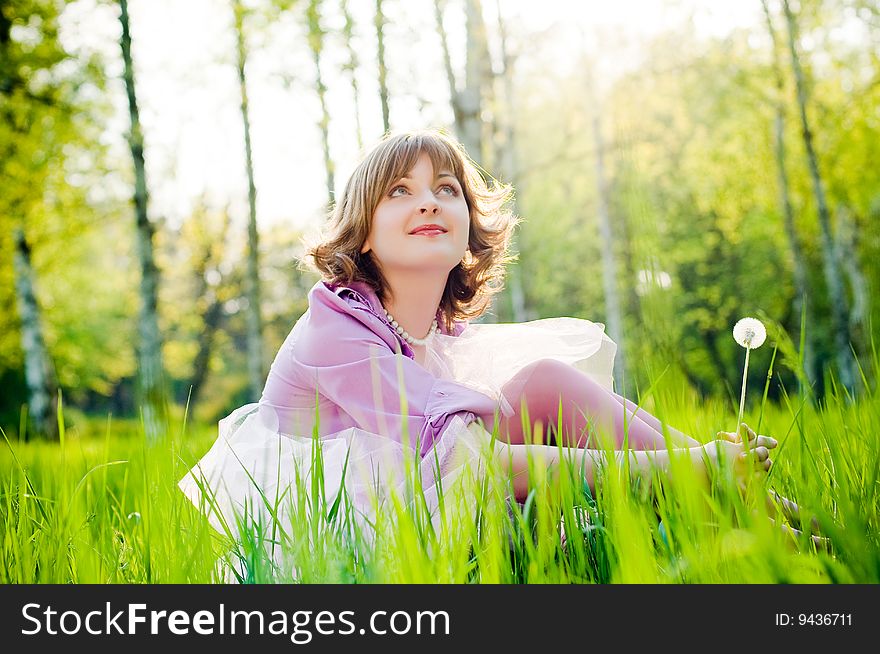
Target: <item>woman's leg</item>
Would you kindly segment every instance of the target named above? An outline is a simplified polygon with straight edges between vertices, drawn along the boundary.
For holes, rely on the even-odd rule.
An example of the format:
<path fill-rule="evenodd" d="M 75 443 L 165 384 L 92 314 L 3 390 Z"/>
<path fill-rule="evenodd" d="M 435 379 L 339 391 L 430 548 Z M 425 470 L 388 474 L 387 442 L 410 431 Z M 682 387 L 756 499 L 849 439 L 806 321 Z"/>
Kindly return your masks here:
<path fill-rule="evenodd" d="M 555 432 L 561 407 L 562 434 L 555 434 L 564 446 L 597 448 L 601 446 L 598 439 L 599 430 L 614 436 L 615 446 L 621 449 L 628 435 L 628 448 L 638 450 L 666 449 L 666 443 L 659 421 L 642 409 L 638 409 L 632 403 L 628 405 L 618 396 L 595 382 L 587 375 L 567 364 L 553 360 L 540 360 L 524 368 L 505 384 L 501 392 L 513 408 L 513 415 L 500 418 L 500 437 L 514 444 L 524 443 L 525 439 L 523 428 L 523 410 L 527 411 L 530 426 L 539 421 L 547 432 Z M 481 416 L 486 424 L 492 424 L 493 417 Z"/>
<path fill-rule="evenodd" d="M 554 360 L 540 360 L 524 368 L 503 386 L 502 393 L 513 408 L 513 415 L 500 418 L 499 438 L 513 444 L 525 443 L 523 428 L 523 408 L 528 412 L 529 428 L 539 421 L 548 432 L 555 432 L 561 407 L 562 416 L 562 445 L 572 447 L 599 447 L 596 428 L 603 429 L 614 436 L 616 446 L 622 449 L 625 437 L 629 435 L 628 448 L 636 450 L 667 449 L 662 424 L 657 418 L 620 395 L 606 389 L 575 368 Z M 818 523 L 814 517 L 810 521 L 810 527 L 806 527 L 800 507 L 794 502 L 770 490 L 766 499 L 771 519 L 780 517 L 773 501 L 779 502 L 782 515 L 802 529 L 818 530 Z M 692 447 L 700 445 L 698 441 L 667 426 L 666 430 L 672 438 L 674 447 Z M 752 430 L 747 428 L 749 441 L 773 448 Z M 487 426 L 493 424 L 495 416 L 480 416 Z M 827 541 L 814 536 L 813 542 Z M 729 440 L 736 434 L 724 433 Z"/>
<path fill-rule="evenodd" d="M 666 432 L 671 436 L 674 445 L 678 447 L 693 447 L 701 445 L 699 441 L 668 425 L 664 425 L 660 420 L 643 409 L 639 407 L 633 402 L 623 397 L 612 391 L 608 392 L 633 414 L 636 414 L 642 420 L 653 427 L 658 432 L 663 433 L 665 428 Z"/>

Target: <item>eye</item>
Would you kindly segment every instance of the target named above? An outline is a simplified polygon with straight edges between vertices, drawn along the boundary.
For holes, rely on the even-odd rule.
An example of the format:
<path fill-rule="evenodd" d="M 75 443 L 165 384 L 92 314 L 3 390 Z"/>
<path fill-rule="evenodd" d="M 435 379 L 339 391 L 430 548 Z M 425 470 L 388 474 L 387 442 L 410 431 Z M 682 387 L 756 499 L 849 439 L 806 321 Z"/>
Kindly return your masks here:
<path fill-rule="evenodd" d="M 453 185 L 449 184 L 445 184 L 440 188 L 443 189 L 448 189 L 451 191 L 451 195 L 455 195 L 459 194 L 457 188 Z"/>
<path fill-rule="evenodd" d="M 402 186 L 395 186 L 397 187 L 393 187 L 389 193 L 389 196 L 393 197 L 397 197 L 396 191 L 401 189 L 405 191 L 407 190 L 406 187 Z"/>

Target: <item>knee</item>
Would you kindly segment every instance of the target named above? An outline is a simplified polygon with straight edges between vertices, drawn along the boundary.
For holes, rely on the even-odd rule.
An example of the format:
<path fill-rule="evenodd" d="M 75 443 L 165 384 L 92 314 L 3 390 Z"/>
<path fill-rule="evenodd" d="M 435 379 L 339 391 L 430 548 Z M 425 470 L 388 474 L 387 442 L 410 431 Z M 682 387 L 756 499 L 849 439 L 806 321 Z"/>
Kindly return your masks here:
<path fill-rule="evenodd" d="M 505 396 L 512 394 L 516 397 L 527 396 L 530 400 L 543 398 L 554 403 L 559 401 L 560 396 L 567 397 L 582 405 L 591 405 L 604 400 L 608 395 L 606 389 L 579 370 L 571 365 L 554 359 L 540 359 L 528 365 L 515 375 L 514 382 L 506 390 L 510 391 Z"/>
<path fill-rule="evenodd" d="M 539 359 L 522 368 L 502 387 L 502 394 L 515 409 L 523 400 L 527 401 L 530 411 L 535 412 L 543 411 L 545 406 L 551 408 L 547 410 L 555 411 L 561 396 L 578 397 L 585 388 L 577 382 L 582 382 L 587 377 L 570 365 L 553 359 Z"/>
<path fill-rule="evenodd" d="M 553 359 L 540 359 L 529 364 L 520 371 L 517 376 L 529 381 L 529 382 L 543 386 L 549 385 L 554 383 L 558 384 L 561 379 L 570 374 L 573 368 L 567 364 Z"/>
<path fill-rule="evenodd" d="M 519 382 L 518 386 L 525 391 L 525 388 L 547 390 L 563 385 L 567 376 L 574 372 L 574 368 L 555 359 L 538 359 L 521 369 L 513 378 Z"/>

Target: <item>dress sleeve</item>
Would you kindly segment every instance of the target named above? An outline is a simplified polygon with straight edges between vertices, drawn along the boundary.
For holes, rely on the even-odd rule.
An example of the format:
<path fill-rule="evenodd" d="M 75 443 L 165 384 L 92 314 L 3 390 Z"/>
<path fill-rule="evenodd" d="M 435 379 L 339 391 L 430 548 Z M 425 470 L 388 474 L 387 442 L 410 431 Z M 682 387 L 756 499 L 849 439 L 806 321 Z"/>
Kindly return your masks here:
<path fill-rule="evenodd" d="M 353 418 L 360 428 L 388 437 L 415 448 L 424 456 L 454 417 L 459 416 L 468 424 L 474 421 L 476 414 L 490 414 L 496 409 L 496 401 L 490 397 L 453 381 L 438 379 L 409 357 L 393 351 L 388 343 L 367 324 L 354 315 L 334 311 L 335 315 L 318 329 L 307 329 L 291 351 L 299 371 L 310 377 L 306 382 Z M 378 329 L 387 329 L 376 319 Z"/>

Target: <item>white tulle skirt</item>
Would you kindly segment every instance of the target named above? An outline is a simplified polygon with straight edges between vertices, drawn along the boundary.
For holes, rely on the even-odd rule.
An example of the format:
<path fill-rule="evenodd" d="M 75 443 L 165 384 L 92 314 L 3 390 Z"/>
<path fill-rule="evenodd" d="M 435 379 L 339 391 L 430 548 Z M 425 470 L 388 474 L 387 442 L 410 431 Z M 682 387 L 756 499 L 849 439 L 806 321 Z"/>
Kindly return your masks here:
<path fill-rule="evenodd" d="M 270 524 L 284 530 L 301 510 L 352 516 L 359 528 L 369 530 L 391 494 L 406 497 L 415 479 L 425 498 L 419 503 L 436 517 L 439 495 L 449 493 L 464 475 L 471 479 L 478 475 L 481 458 L 490 455 L 490 435 L 476 423 L 467 424 L 459 417 L 453 419 L 425 458 L 386 437 L 354 428 L 316 439 L 309 434 L 286 434 L 279 431 L 275 411 L 259 402 L 240 407 L 220 421 L 217 442 L 178 484 L 186 496 L 204 512 L 216 530 L 236 538 L 243 530 L 271 531 Z M 500 392 L 504 384 L 524 366 L 542 359 L 555 359 L 576 367 L 610 390 L 616 345 L 604 334 L 604 325 L 574 318 L 554 318 L 514 324 L 471 324 L 457 337 L 436 334 L 429 345 L 424 366 L 435 376 L 459 382 L 496 399 L 502 412 L 509 415 L 510 409 Z M 321 462 L 319 474 L 315 464 L 319 457 Z"/>

